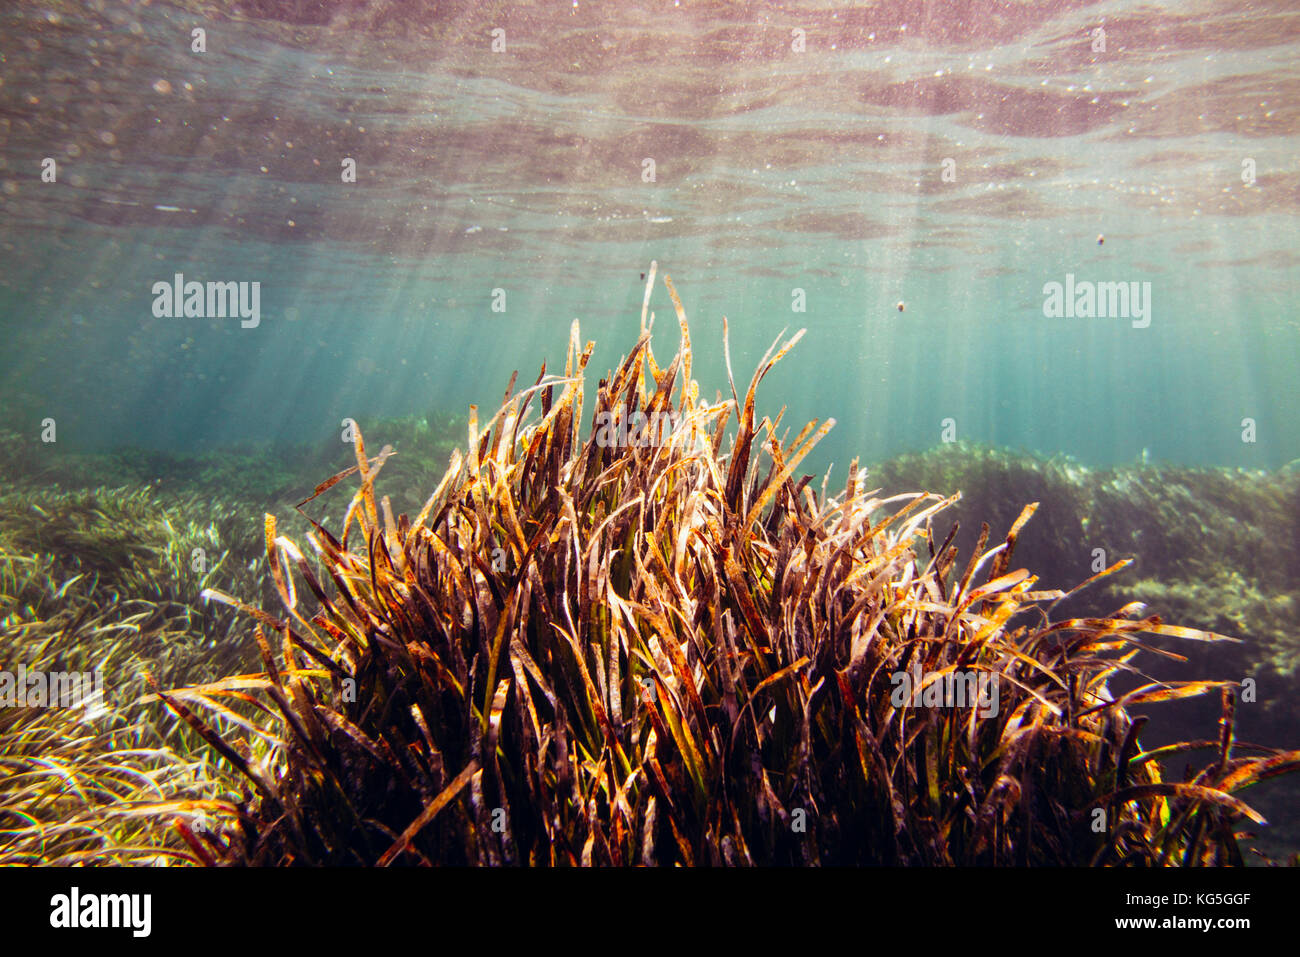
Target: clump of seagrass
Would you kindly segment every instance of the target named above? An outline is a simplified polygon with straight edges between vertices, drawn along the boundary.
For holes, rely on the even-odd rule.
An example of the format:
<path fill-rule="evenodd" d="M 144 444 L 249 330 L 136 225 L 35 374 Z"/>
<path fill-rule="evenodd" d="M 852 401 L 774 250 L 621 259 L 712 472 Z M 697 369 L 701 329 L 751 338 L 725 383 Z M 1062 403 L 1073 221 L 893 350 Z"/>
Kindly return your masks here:
<path fill-rule="evenodd" d="M 767 417 L 755 422 L 755 388 L 800 336 L 768 351 L 743 395 L 700 402 L 685 315 L 670 281 L 664 278 L 681 326 L 681 349 L 666 369 L 654 362 L 644 316 L 637 346 L 596 390 L 593 414 L 584 413 L 585 371 L 593 346 L 572 334 L 565 374 L 512 395 L 482 429 L 471 408 L 467 445 L 413 521 L 373 491 L 388 450 L 371 460 L 358 433 L 355 468 L 320 485 L 308 503 L 352 472 L 361 480 L 337 532 L 313 522 L 311 558 L 266 521 L 267 559 L 288 615 L 252 609 L 266 672 L 204 687 L 207 701 L 259 691 L 271 716 L 247 743 L 232 726 L 224 735 L 171 692 L 159 695 L 251 780 L 257 795 L 229 807 L 224 830 L 195 842 L 207 860 L 239 864 L 1208 864 L 1240 862 L 1234 822 L 1259 817 L 1231 792 L 1297 766 L 1300 756 L 1235 743 L 1229 695 L 1218 739 L 1143 751 L 1128 706 L 1228 687 L 1226 683 L 1148 684 L 1112 701 L 1106 679 L 1132 667 L 1139 632 L 1210 641 L 1221 637 L 1168 626 L 1128 605 L 1109 618 L 1049 621 L 1062 592 L 1033 591 L 1035 577 L 1010 565 L 1017 534 L 1034 509 L 1027 507 L 1002 543 L 986 550 L 987 528 L 967 561 L 931 535 L 931 521 L 954 500 L 920 493 L 876 499 L 855 466 L 841 494 L 817 493 L 795 468 L 833 423 L 810 424 L 787 444 Z M 997 679 L 1000 708 L 893 706 L 894 674 L 916 670 L 929 680 L 962 670 Z M 1206 768 L 1182 781 L 1163 781 L 1157 761 L 1200 748 L 1212 751 Z M 647 444 L 639 424 L 667 418 L 673 428 Z"/>

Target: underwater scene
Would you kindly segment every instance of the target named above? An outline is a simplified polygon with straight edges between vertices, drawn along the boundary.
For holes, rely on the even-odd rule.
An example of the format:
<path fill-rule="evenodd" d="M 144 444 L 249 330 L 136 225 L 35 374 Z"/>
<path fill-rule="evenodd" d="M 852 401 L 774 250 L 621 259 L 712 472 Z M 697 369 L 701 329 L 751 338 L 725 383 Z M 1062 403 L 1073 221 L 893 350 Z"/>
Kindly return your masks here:
<path fill-rule="evenodd" d="M 0 865 L 294 866 L 1274 866 L 1300 863 L 1300 71 L 1300 8 L 1293 1 L 883 0 L 876 2 L 314 0 L 19 2 L 0 12 Z"/>

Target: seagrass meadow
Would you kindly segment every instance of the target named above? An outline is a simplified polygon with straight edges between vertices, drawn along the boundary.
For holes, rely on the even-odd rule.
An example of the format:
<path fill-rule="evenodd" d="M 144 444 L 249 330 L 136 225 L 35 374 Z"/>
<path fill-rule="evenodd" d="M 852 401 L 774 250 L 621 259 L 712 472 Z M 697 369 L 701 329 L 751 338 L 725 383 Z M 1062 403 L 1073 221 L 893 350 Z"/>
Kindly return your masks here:
<path fill-rule="evenodd" d="M 3 665 L 107 669 L 116 687 L 109 716 L 94 721 L 64 709 L 0 708 L 0 862 L 240 865 L 1242 865 L 1263 820 L 1247 789 L 1300 767 L 1300 753 L 1237 738 L 1238 678 L 1161 680 L 1181 648 L 1235 648 L 1237 639 L 1167 622 L 1137 601 L 1117 599 L 1107 614 L 1065 614 L 1088 593 L 1122 594 L 1126 557 L 1064 589 L 1019 565 L 1016 544 L 1032 529 L 1038 502 L 1021 502 L 996 526 L 960 531 L 949 518 L 961 495 L 875 488 L 857 462 L 838 486 L 799 471 L 833 421 L 793 427 L 757 412 L 758 385 L 803 335 L 777 338 L 746 383 L 734 380 L 723 322 L 727 388 L 708 402 L 694 378 L 688 318 L 665 276 L 680 328 L 677 354 L 663 366 L 654 356 L 645 305 L 636 347 L 592 387 L 587 370 L 594 348 L 573 325 L 563 375 L 541 373 L 488 417 L 471 410 L 448 467 L 411 512 L 394 509 L 386 482 L 404 491 L 416 476 L 397 472 L 403 447 L 368 448 L 358 429 L 354 465 L 323 481 L 282 518 L 222 504 L 210 526 L 186 520 L 196 503 L 153 490 L 28 493 L 3 519 Z M 1165 701 L 1208 699 L 1219 717 L 1186 740 L 1146 746 Z M 897 675 L 918 675 L 924 691 L 966 674 L 998 689 L 994 703 L 896 697 Z M 669 416 L 674 430 L 646 442 L 635 424 Z M 201 573 L 188 560 L 198 546 L 215 558 Z M 595 423 L 632 423 L 612 434 Z"/>

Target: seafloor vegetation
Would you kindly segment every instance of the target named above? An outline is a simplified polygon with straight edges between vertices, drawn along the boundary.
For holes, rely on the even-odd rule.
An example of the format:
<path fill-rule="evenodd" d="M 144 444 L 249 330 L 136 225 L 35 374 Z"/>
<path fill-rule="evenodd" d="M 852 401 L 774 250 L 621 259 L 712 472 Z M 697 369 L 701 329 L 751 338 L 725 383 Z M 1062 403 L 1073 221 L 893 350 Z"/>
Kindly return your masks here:
<path fill-rule="evenodd" d="M 772 347 L 745 389 L 701 401 L 685 317 L 670 284 L 682 345 L 666 368 L 655 363 L 648 334 L 591 390 L 585 372 L 593 347 L 573 334 L 564 376 L 541 376 L 482 423 L 472 411 L 454 452 L 443 429 L 409 421 L 374 430 L 342 473 L 318 451 L 280 457 L 271 472 L 261 453 L 193 458 L 130 453 L 42 462 L 25 449 L 6 456 L 0 510 L 0 669 L 105 669 L 111 713 L 95 720 L 75 710 L 0 707 L 0 862 L 708 864 L 1232 864 L 1244 861 L 1242 828 L 1262 823 L 1243 791 L 1300 765 L 1300 755 L 1238 739 L 1242 675 L 1264 671 L 1295 686 L 1295 477 L 1167 469 L 1100 472 L 962 446 L 897 460 L 832 489 L 797 470 L 831 422 L 790 431 L 755 411 L 758 383 L 799 337 Z M 967 673 L 996 679 L 996 707 L 894 705 L 894 674 L 936 681 Z M 1148 745 L 1164 702 L 1206 696 L 1220 720 L 1185 732 L 1186 741 Z M 601 442 L 592 422 L 673 413 L 669 443 Z M 1219 674 L 1167 680 L 1180 655 Z M 1279 694 L 1273 727 L 1298 727 Z"/>
<path fill-rule="evenodd" d="M 1252 677 L 1261 688 L 1254 706 L 1238 717 L 1254 733 L 1277 737 L 1300 728 L 1300 710 L 1292 693 L 1300 666 L 1300 468 L 1270 472 L 1164 466 L 1087 469 L 1065 460 L 1044 460 L 997 450 L 954 444 L 921 454 L 901 456 L 872 470 L 872 483 L 887 488 L 927 488 L 943 494 L 960 489 L 963 498 L 951 511 L 962 526 L 954 541 L 969 549 L 982 520 L 1001 528 L 1015 518 L 1015 500 L 1038 501 L 1040 508 L 1017 542 L 1017 555 L 1049 585 L 1064 585 L 1094 573 L 1098 566 L 1127 558 L 1132 564 L 1125 574 L 1104 579 L 1063 606 L 1075 614 L 1096 615 L 1135 599 L 1145 602 L 1168 620 L 1241 638 L 1239 643 L 1176 647 L 1190 662 L 1175 667 L 1181 676 Z"/>

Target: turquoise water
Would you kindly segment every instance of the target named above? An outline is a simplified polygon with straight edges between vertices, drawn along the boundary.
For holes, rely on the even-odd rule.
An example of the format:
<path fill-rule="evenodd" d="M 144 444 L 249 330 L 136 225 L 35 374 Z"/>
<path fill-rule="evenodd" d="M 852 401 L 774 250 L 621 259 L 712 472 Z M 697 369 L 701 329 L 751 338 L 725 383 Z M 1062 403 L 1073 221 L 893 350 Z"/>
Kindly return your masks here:
<path fill-rule="evenodd" d="M 34 439 L 51 416 L 61 446 L 203 448 L 244 440 L 336 441 L 340 419 L 494 408 L 513 369 L 531 380 L 544 357 L 561 370 L 571 321 L 597 343 L 592 369 L 608 370 L 635 340 L 649 262 L 673 277 L 691 319 L 697 373 L 704 395 L 726 387 L 721 316 L 729 318 L 734 374 L 743 381 L 782 328 L 809 333 L 764 385 L 767 412 L 788 405 L 787 422 L 836 418 L 817 465 L 932 447 L 948 436 L 1104 464 L 1137 460 L 1273 468 L 1300 458 L 1300 321 L 1293 306 L 1300 269 L 1297 73 L 1300 15 L 1292 3 L 938 3 L 902 0 L 861 7 L 831 3 L 432 4 L 290 3 L 181 4 L 17 3 L 0 12 L 0 300 L 2 425 Z M 153 285 L 185 280 L 260 283 L 260 320 L 155 317 Z M 1046 317 L 1044 286 L 1074 280 L 1149 285 L 1148 317 Z M 662 284 L 653 298 L 660 359 L 676 349 L 676 320 Z M 194 28 L 205 29 L 206 53 L 191 50 Z M 342 182 L 344 159 L 356 160 L 356 183 Z M 54 159 L 56 182 L 42 182 L 43 159 Z"/>

